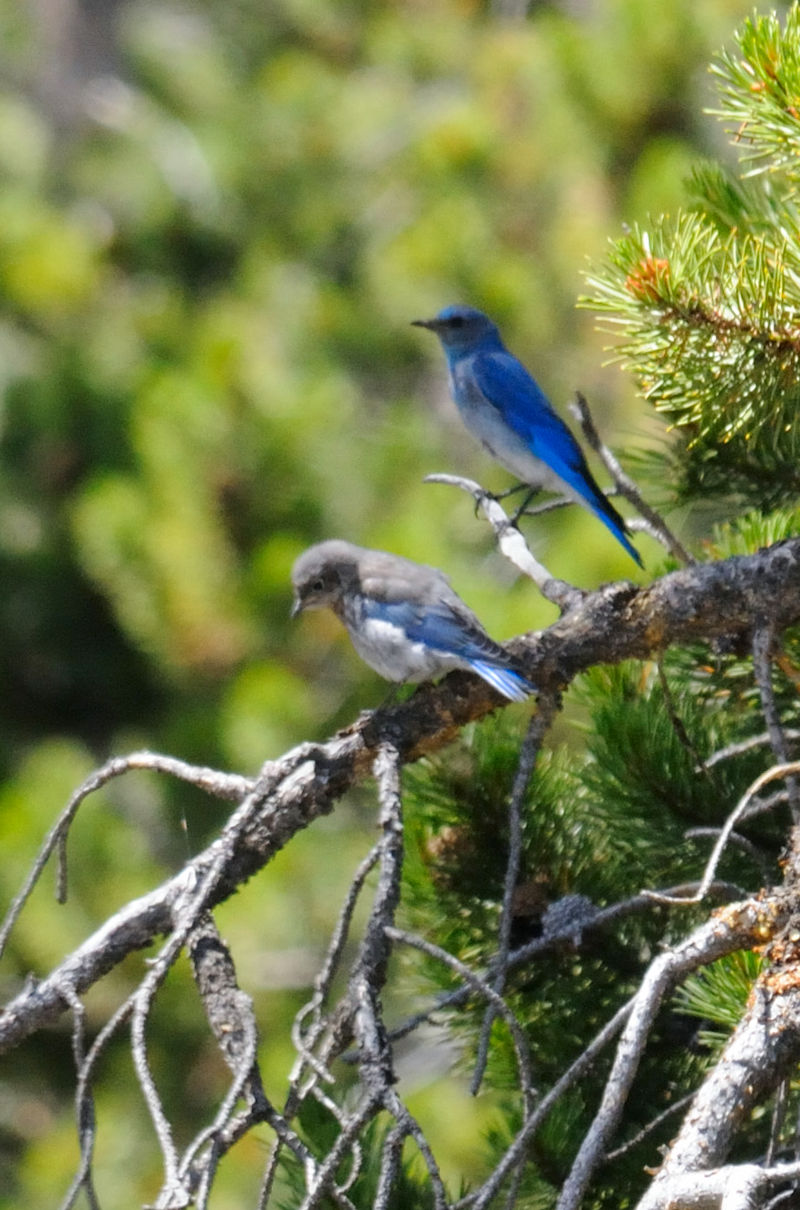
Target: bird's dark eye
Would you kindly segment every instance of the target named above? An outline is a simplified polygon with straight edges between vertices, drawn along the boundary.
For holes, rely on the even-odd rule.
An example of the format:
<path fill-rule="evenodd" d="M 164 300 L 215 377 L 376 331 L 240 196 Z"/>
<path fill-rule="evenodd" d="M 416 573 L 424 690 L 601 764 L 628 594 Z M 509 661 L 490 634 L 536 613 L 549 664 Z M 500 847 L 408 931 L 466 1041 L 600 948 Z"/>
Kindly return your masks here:
<path fill-rule="evenodd" d="M 312 592 L 323 592 L 325 589 L 325 582 L 323 578 L 319 577 L 312 583 L 310 587 Z"/>
<path fill-rule="evenodd" d="M 451 327 L 455 328 L 459 328 L 463 327 L 465 321 L 463 317 L 457 315 L 450 318 L 449 322 Z"/>

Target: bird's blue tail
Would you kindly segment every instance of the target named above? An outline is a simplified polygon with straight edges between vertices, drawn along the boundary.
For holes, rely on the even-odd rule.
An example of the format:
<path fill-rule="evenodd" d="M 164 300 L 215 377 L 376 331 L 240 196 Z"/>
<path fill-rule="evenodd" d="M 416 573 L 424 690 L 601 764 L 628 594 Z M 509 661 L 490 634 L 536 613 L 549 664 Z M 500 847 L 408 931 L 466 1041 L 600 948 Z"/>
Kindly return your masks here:
<path fill-rule="evenodd" d="M 535 691 L 535 686 L 521 674 L 512 669 L 504 668 L 479 660 L 471 660 L 470 665 L 478 675 L 505 697 L 513 701 L 524 701 L 529 695 Z"/>
<path fill-rule="evenodd" d="M 554 469 L 563 480 L 575 492 L 587 509 L 593 513 L 609 530 L 630 556 L 640 567 L 644 568 L 644 563 L 639 553 L 626 536 L 626 529 L 624 519 L 596 482 L 576 445 L 575 450 L 579 459 L 577 465 L 564 462 L 554 463 Z"/>
<path fill-rule="evenodd" d="M 598 498 L 584 494 L 584 498 L 590 509 L 606 526 L 613 535 L 640 567 L 644 569 L 644 563 L 639 553 L 626 536 L 623 519 L 602 493 L 598 493 Z"/>

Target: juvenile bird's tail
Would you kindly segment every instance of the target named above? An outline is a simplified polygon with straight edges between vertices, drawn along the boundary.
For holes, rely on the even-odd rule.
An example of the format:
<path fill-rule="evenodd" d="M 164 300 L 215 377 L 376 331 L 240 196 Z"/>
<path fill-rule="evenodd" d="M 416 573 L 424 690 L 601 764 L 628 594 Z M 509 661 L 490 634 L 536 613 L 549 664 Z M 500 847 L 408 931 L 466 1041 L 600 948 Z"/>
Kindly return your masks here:
<path fill-rule="evenodd" d="M 512 669 L 502 667 L 479 660 L 471 660 L 470 665 L 478 675 L 505 697 L 513 701 L 523 701 L 535 691 L 535 686 L 520 673 Z"/>

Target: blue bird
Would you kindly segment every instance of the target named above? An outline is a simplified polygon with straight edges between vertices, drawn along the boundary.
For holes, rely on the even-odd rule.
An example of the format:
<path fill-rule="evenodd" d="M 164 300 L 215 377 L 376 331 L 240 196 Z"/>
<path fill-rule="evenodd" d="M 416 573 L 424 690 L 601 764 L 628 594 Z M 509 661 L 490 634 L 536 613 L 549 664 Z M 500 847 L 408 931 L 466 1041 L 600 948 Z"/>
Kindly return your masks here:
<path fill-rule="evenodd" d="M 507 699 L 521 702 L 534 690 L 510 653 L 490 638 L 475 615 L 457 595 L 441 571 L 386 552 L 366 549 L 336 538 L 312 546 L 296 559 L 291 575 L 294 592 L 293 618 L 305 609 L 330 608 L 343 623 L 359 656 L 386 679 L 396 682 L 420 682 L 458 668 L 473 671 Z"/>
<path fill-rule="evenodd" d="M 626 536 L 626 523 L 598 486 L 574 437 L 553 409 L 543 392 L 519 360 L 506 350 L 496 325 L 483 312 L 467 306 L 448 306 L 432 319 L 413 321 L 414 325 L 434 331 L 441 341 L 448 364 L 451 391 L 466 426 L 494 458 L 531 488 L 557 491 L 582 505 L 600 519 L 640 567 L 643 561 Z"/>

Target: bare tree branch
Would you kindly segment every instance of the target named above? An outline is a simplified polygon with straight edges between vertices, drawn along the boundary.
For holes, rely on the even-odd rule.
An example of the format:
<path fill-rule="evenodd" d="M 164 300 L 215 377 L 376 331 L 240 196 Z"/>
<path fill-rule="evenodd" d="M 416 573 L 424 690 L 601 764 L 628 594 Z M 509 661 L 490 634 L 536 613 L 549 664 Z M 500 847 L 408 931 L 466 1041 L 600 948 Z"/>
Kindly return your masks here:
<path fill-rule="evenodd" d="M 67 987 L 80 994 L 133 950 L 150 945 L 156 936 L 171 932 L 173 909 L 189 885 L 207 884 L 205 908 L 215 906 L 261 868 L 299 830 L 330 809 L 346 790 L 369 775 L 378 749 L 387 742 L 395 746 L 404 764 L 449 743 L 464 724 L 484 716 L 500 704 L 496 695 L 475 676 L 453 672 L 439 686 L 424 685 L 406 702 L 366 714 L 325 744 L 302 744 L 279 759 L 267 763 L 254 783 L 241 778 L 237 788 L 250 787 L 220 837 L 174 878 L 119 911 L 49 976 L 21 993 L 0 1015 L 0 1052 L 63 1013 L 68 1005 Z M 559 690 L 592 665 L 653 656 L 673 644 L 751 634 L 755 618 L 768 618 L 778 631 L 800 617 L 800 539 L 791 539 L 752 555 L 674 572 L 642 590 L 626 583 L 608 585 L 589 595 L 546 630 L 513 640 L 508 646 L 518 654 L 531 678 L 544 690 Z M 125 759 L 119 768 L 169 768 L 170 759 L 143 752 Z M 99 773 L 75 794 L 82 800 L 94 784 Z"/>
<path fill-rule="evenodd" d="M 563 610 L 567 610 L 580 602 L 586 594 L 566 582 L 553 577 L 533 556 L 521 532 L 502 507 L 497 497 L 488 492 L 475 481 L 450 474 L 439 473 L 426 476 L 424 482 L 455 486 L 471 495 L 491 526 L 501 552 L 508 560 L 535 583 L 544 597 Z"/>
<path fill-rule="evenodd" d="M 417 690 L 409 700 L 365 714 L 324 743 L 305 743 L 264 765 L 256 779 L 227 775 L 147 752 L 108 762 L 78 789 L 47 837 L 25 885 L 9 910 L 0 938 L 7 937 L 52 855 L 61 856 L 63 877 L 68 828 L 86 797 L 116 777 L 140 770 L 175 776 L 236 805 L 219 836 L 166 883 L 123 907 L 40 982 L 26 985 L 0 1015 L 0 1050 L 10 1048 L 69 1009 L 73 1013 L 80 1162 L 62 1207 L 69 1210 L 83 1191 L 95 1206 L 93 1085 L 97 1064 L 117 1031 L 130 1021 L 132 1054 L 163 1157 L 163 1184 L 155 1204 L 163 1210 L 209 1203 L 218 1165 L 234 1144 L 260 1122 L 274 1133 L 258 1204 L 270 1205 L 280 1164 L 300 1173 L 303 1210 L 327 1204 L 354 1210 L 356 1181 L 372 1179 L 376 1207 L 389 1207 L 408 1143 L 419 1153 L 436 1210 L 486 1210 L 500 1194 L 509 1210 L 520 1197 L 529 1146 L 555 1104 L 590 1072 L 601 1052 L 620 1033 L 617 1053 L 597 1111 L 561 1193 L 560 1210 L 576 1210 L 608 1151 L 663 999 L 686 974 L 738 948 L 772 942 L 768 964 L 738 1030 L 700 1090 L 642 1210 L 681 1205 L 743 1206 L 734 1184 L 778 1199 L 792 1177 L 790 1165 L 773 1163 L 778 1139 L 761 1165 L 727 1165 L 733 1134 L 753 1107 L 786 1078 L 786 1067 L 800 1052 L 800 994 L 793 989 L 798 930 L 790 930 L 797 879 L 793 857 L 783 889 L 725 907 L 651 963 L 639 988 L 536 1104 L 524 1027 L 504 998 L 509 972 L 566 946 L 579 953 L 585 942 L 632 914 L 663 905 L 685 908 L 709 895 L 742 899 L 739 889 L 715 880 L 718 861 L 738 822 L 785 800 L 786 790 L 767 799 L 760 792 L 776 779 L 789 787 L 800 766 L 786 759 L 755 780 L 726 819 L 700 882 L 599 907 L 584 895 L 566 893 L 555 899 L 542 921 L 542 936 L 511 949 L 512 902 L 522 866 L 522 802 L 528 779 L 565 687 L 581 672 L 599 663 L 658 656 L 672 645 L 720 639 L 753 650 L 767 732 L 754 740 L 786 753 L 791 735 L 779 715 L 769 673 L 773 639 L 800 617 L 800 539 L 783 542 L 752 556 L 683 569 L 640 590 L 624 582 L 591 592 L 565 591 L 537 565 L 529 566 L 525 545 L 500 506 L 472 483 L 457 481 L 479 500 L 502 545 L 565 612 L 552 626 L 509 643 L 541 694 L 522 749 L 510 800 L 508 857 L 495 954 L 482 972 L 396 925 L 404 854 L 400 768 L 448 744 L 466 723 L 480 719 L 503 703 L 480 679 L 460 672 Z M 293 1036 L 297 1055 L 281 1112 L 265 1096 L 257 1058 L 258 1033 L 252 1002 L 239 986 L 233 957 L 217 931 L 211 911 L 352 787 L 371 778 L 377 783 L 381 835 L 354 874 L 308 1006 L 296 1019 Z M 514 1046 L 521 1123 L 494 1168 L 473 1192 L 451 1201 L 428 1137 L 396 1088 L 393 1042 L 445 1007 L 452 1011 L 476 996 L 486 1007 L 476 1078 L 483 1074 L 492 1019 L 501 1018 Z M 179 1145 L 149 1065 L 147 1045 L 151 1010 L 177 958 L 187 951 L 209 1027 L 231 1071 L 231 1081 L 210 1119 L 187 1145 Z M 382 1000 L 392 946 L 410 945 L 449 966 L 463 985 L 397 1031 L 388 1030 Z M 82 994 L 128 954 L 164 938 L 138 985 L 85 1048 Z M 329 1114 L 335 1142 L 320 1156 L 304 1141 L 294 1120 L 311 1097 Z M 369 874 L 377 876 L 357 954 L 338 1002 L 330 1002 Z M 335 1078 L 337 1058 L 356 1065 L 359 1085 L 352 1098 L 342 1098 Z M 732 759 L 746 749 L 738 744 L 711 759 Z M 374 1168 L 366 1164 L 367 1137 L 375 1140 Z M 744 1062 L 755 1054 L 759 1073 Z M 376 1123 L 388 1123 L 382 1143 Z"/>
<path fill-rule="evenodd" d="M 777 1185 L 790 1181 L 796 1181 L 800 1175 L 800 1165 L 787 1163 L 766 1169 L 754 1164 L 741 1164 L 675 1176 L 667 1185 L 652 1187 L 651 1192 L 654 1199 L 658 1190 L 657 1200 L 640 1201 L 638 1210 L 688 1210 L 752 1210 L 763 1205 L 762 1196 Z"/>
<path fill-rule="evenodd" d="M 509 848 L 498 937 L 498 949 L 493 986 L 495 992 L 501 996 L 505 984 L 510 946 L 514 896 L 518 882 L 522 858 L 522 805 L 543 741 L 560 706 L 560 698 L 541 694 L 536 712 L 532 717 L 521 747 L 519 761 L 512 788 L 509 805 Z M 474 1096 L 478 1092 L 488 1058 L 490 1035 L 496 1011 L 491 1004 L 486 1011 L 479 1041 L 476 1065 L 471 1084 L 471 1091 Z"/>
<path fill-rule="evenodd" d="M 651 965 L 634 1000 L 630 1016 L 620 1039 L 614 1064 L 596 1117 L 580 1148 L 557 1202 L 558 1210 L 577 1210 L 597 1167 L 600 1163 L 619 1120 L 656 1015 L 666 995 L 689 973 L 724 955 L 749 945 L 759 944 L 790 917 L 788 903 L 781 908 L 774 900 L 768 906 L 756 900 L 750 900 L 723 909 L 681 943 L 657 958 Z"/>

